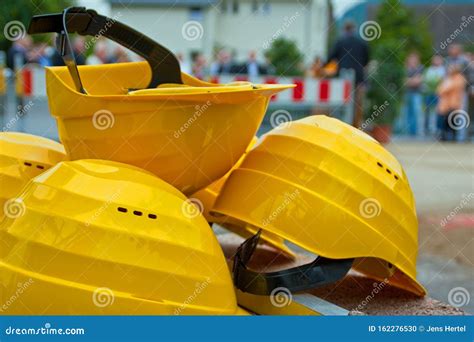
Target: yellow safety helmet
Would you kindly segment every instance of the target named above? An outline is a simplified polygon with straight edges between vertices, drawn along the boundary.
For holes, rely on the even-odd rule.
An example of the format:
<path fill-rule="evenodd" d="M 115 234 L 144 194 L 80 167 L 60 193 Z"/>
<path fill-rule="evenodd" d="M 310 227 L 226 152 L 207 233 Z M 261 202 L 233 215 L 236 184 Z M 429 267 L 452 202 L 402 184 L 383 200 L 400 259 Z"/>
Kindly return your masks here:
<path fill-rule="evenodd" d="M 113 160 L 137 166 L 148 170 L 189 195 L 219 179 L 227 173 L 244 152 L 262 121 L 271 96 L 295 85 L 281 85 L 269 84 L 255 85 L 248 82 L 239 82 L 223 85 L 205 82 L 181 72 L 178 60 L 172 52 L 144 35 L 117 21 L 83 8 L 69 8 L 62 13 L 32 17 L 28 33 L 58 32 L 62 36 L 60 48 L 68 62 L 68 67 L 49 67 L 46 72 L 46 82 L 50 111 L 57 120 L 60 139 L 72 160 L 90 158 Z M 74 62 L 74 54 L 68 45 L 67 30 L 84 35 L 96 35 L 101 27 L 105 27 L 109 21 L 113 21 L 113 29 L 100 31 L 100 35 L 113 40 L 139 54 L 146 62 L 76 67 Z"/>
<path fill-rule="evenodd" d="M 0 132 L 0 220 L 5 215 L 16 215 L 16 205 L 9 206 L 14 203 L 15 197 L 30 179 L 38 175 L 57 163 L 66 159 L 66 155 L 62 145 L 52 140 L 38 136 L 23 133 L 11 132 Z"/>
<path fill-rule="evenodd" d="M 2 310 L 3 314 L 196 314 L 240 314 L 245 312 L 238 308 L 231 278 L 224 256 L 215 236 L 205 220 L 177 189 L 149 173 L 135 167 L 115 162 L 96 160 L 83 160 L 61 163 L 33 179 L 18 197 L 18 205 L 22 206 L 22 214 L 14 218 L 5 217 L 0 226 L 0 303 L 9 303 Z M 17 294 L 21 289 L 21 299 Z"/>
<path fill-rule="evenodd" d="M 416 260 L 418 245 L 418 227 L 414 200 L 408 180 L 402 167 L 394 157 L 370 136 L 334 118 L 319 115 L 309 117 L 280 126 L 263 136 L 257 145 L 247 154 L 239 167 L 232 171 L 214 204 L 213 212 L 277 235 L 324 258 L 318 262 L 331 266 L 338 275 L 331 278 L 336 279 L 351 267 L 347 260 L 353 259 L 354 268 L 376 279 L 389 281 L 392 285 L 400 287 L 419 295 L 425 295 L 425 290 L 416 280 Z M 245 266 L 258 239 L 257 235 L 243 245 L 234 268 L 234 280 L 244 291 L 264 293 L 263 289 L 272 285 L 263 276 L 251 286 L 247 286 L 253 274 Z M 319 283 L 310 279 L 299 280 L 291 284 L 300 290 Z M 283 283 L 279 278 L 274 275 L 273 284 Z"/>
<path fill-rule="evenodd" d="M 230 170 L 225 176 L 203 189 L 191 195 L 190 200 L 196 204 L 206 219 L 211 225 L 215 223 L 245 238 L 249 238 L 257 232 L 254 227 L 247 225 L 241 225 L 239 222 L 227 217 L 215 215 L 211 215 L 210 211 L 213 207 L 216 199 L 220 192 L 222 187 L 227 179 L 231 172 Z M 296 255 L 285 244 L 283 239 L 279 236 L 267 231 L 262 233 L 261 238 L 267 244 L 275 247 L 290 257 L 292 258 Z M 246 153 L 257 143 L 258 138 L 254 137 L 247 149 Z M 234 166 L 231 170 L 238 168 L 244 159 L 245 153 Z"/>

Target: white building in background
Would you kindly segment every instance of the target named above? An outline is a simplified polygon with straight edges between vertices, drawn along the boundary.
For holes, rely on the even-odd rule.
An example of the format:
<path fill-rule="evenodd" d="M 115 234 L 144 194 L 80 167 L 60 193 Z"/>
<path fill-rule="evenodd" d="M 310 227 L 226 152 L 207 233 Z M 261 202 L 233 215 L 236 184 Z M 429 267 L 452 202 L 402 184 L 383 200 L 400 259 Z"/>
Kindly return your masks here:
<path fill-rule="evenodd" d="M 260 58 L 275 38 L 282 37 L 293 39 L 305 56 L 305 63 L 310 63 L 315 56 L 326 56 L 329 19 L 328 0 L 163 0 L 78 0 L 78 5 L 96 9 L 100 13 L 113 17 L 133 27 L 149 36 L 175 52 L 189 56 L 193 52 L 202 52 L 208 59 L 212 58 L 215 47 L 224 47 L 234 52 L 237 60 L 244 60 L 251 50 L 256 50 Z"/>

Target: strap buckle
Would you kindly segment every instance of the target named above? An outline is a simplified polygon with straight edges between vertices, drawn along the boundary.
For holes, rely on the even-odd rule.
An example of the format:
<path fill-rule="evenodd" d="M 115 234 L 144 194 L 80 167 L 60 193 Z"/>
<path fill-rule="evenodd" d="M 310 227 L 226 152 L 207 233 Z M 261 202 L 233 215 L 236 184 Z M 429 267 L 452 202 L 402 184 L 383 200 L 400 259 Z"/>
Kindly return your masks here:
<path fill-rule="evenodd" d="M 112 40 L 144 58 L 150 66 L 152 75 L 148 88 L 156 88 L 159 84 L 170 83 L 182 84 L 180 65 L 178 60 L 172 52 L 150 38 L 126 25 L 115 20 L 99 14 L 93 10 L 82 7 L 68 7 L 61 13 L 32 16 L 28 30 L 29 34 L 57 32 L 60 36 L 57 41 L 59 50 L 74 81 L 76 89 L 80 92 L 85 93 L 77 67 L 76 59 L 69 38 L 69 33 L 77 33 L 81 35 L 89 35 L 93 36 L 100 35 Z"/>
<path fill-rule="evenodd" d="M 341 279 L 345 276 L 352 266 L 354 259 L 330 259 L 319 256 L 313 262 L 303 265 L 279 271 L 264 273 L 257 272 L 249 269 L 247 265 L 251 258 L 255 250 L 261 235 L 261 229 L 256 234 L 243 242 L 239 247 L 234 258 L 233 271 L 233 279 L 235 287 L 244 292 L 259 295 L 270 295 L 275 289 L 283 287 L 292 292 L 303 291 L 323 286 L 337 281 Z"/>

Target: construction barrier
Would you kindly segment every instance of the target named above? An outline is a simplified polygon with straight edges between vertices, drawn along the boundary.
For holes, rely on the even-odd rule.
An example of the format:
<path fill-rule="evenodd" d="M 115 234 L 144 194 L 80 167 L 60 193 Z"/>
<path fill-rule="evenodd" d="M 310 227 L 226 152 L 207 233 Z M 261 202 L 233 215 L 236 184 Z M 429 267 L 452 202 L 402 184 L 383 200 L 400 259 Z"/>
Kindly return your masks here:
<path fill-rule="evenodd" d="M 237 81 L 250 81 L 257 84 L 261 83 L 266 84 L 295 84 L 297 87 L 274 96 L 271 101 L 284 104 L 287 103 L 296 103 L 312 105 L 324 104 L 339 105 L 349 104 L 351 101 L 353 86 L 351 79 L 340 78 L 322 79 L 278 77 L 270 76 L 251 78 L 241 75 L 223 75 L 225 76 L 212 77 L 210 82 L 217 83 L 227 83 Z"/>
<path fill-rule="evenodd" d="M 266 76 L 249 78 L 247 75 L 223 75 L 216 77 L 211 77 L 209 80 L 214 83 L 228 83 L 238 81 L 250 81 L 256 84 L 296 84 L 295 88 L 286 91 L 273 96 L 271 99 L 270 107 L 288 108 L 292 110 L 296 108 L 302 108 L 309 114 L 315 108 L 321 109 L 322 108 L 339 108 L 343 114 L 339 117 L 347 122 L 351 122 L 353 113 L 353 81 L 349 73 L 349 77 L 332 78 L 324 79 L 317 79 L 298 77 L 286 77 Z M 44 68 L 38 65 L 33 64 L 24 66 L 17 74 L 16 91 L 18 96 L 22 98 L 34 97 L 39 98 L 46 97 L 45 76 Z"/>
<path fill-rule="evenodd" d="M 350 103 L 352 95 L 353 85 L 351 80 L 343 78 L 319 79 L 313 79 L 309 78 L 264 76 L 249 79 L 246 75 L 224 75 L 217 77 L 213 77 L 209 80 L 214 83 L 228 83 L 238 81 L 250 81 L 257 84 L 296 84 L 295 88 L 288 90 L 272 97 L 272 102 L 287 103 L 326 104 L 330 104 L 341 105 Z M 19 73 L 19 80 L 18 94 L 28 97 L 32 96 L 37 97 L 41 97 L 46 96 L 44 68 L 37 65 L 26 65 Z"/>
<path fill-rule="evenodd" d="M 28 97 L 47 97 L 46 91 L 45 72 L 44 68 L 38 65 L 31 64 L 33 65 L 26 65 L 16 73 L 16 87 L 15 87 L 17 96 Z"/>

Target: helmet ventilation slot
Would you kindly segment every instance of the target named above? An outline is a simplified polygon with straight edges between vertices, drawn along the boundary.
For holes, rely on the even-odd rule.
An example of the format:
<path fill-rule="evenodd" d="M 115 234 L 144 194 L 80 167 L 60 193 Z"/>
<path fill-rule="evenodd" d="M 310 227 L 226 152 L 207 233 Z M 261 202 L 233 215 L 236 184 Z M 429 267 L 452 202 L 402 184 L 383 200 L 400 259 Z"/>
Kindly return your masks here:
<path fill-rule="evenodd" d="M 385 170 L 388 174 L 392 175 L 393 173 L 393 177 L 396 179 L 394 180 L 399 180 L 399 177 L 395 174 L 388 168 L 385 168 Z M 377 165 L 381 168 L 383 169 L 384 167 L 382 163 L 381 162 L 377 162 Z"/>
<path fill-rule="evenodd" d="M 128 213 L 129 211 L 127 208 L 123 207 L 117 207 L 117 211 L 124 213 Z M 138 210 L 134 210 L 133 213 L 136 216 L 143 216 L 144 213 L 143 212 Z M 150 219 L 157 219 L 157 215 L 155 214 L 150 213 L 146 216 Z"/>
<path fill-rule="evenodd" d="M 25 161 L 23 164 L 26 166 L 31 167 L 33 167 L 33 164 L 30 162 Z M 38 169 L 45 169 L 45 166 L 37 164 L 34 166 Z"/>

